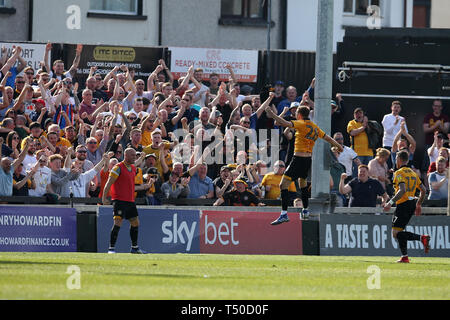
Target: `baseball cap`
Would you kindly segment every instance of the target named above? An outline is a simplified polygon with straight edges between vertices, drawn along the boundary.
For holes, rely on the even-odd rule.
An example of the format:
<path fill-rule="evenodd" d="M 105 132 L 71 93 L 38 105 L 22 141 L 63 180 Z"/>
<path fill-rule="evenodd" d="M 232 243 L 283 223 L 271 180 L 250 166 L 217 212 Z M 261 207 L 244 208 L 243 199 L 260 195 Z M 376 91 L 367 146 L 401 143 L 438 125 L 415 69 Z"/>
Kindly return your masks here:
<path fill-rule="evenodd" d="M 239 183 L 243 183 L 247 188 L 248 186 L 248 185 L 246 181 L 242 179 L 237 179 L 236 181 L 235 179 L 233 183 L 235 184 Z"/>
<path fill-rule="evenodd" d="M 438 132 L 437 137 L 443 139 L 445 138 L 444 134 L 440 133 L 439 134 Z"/>
<path fill-rule="evenodd" d="M 275 86 L 276 85 L 284 86 L 284 82 L 280 80 L 279 80 L 275 82 Z"/>
<path fill-rule="evenodd" d="M 227 165 L 225 165 L 221 167 L 220 172 L 225 171 L 223 170 L 227 170 L 231 171 L 233 169 L 231 168 Z"/>
<path fill-rule="evenodd" d="M 337 101 L 331 100 L 331 105 L 333 106 L 337 106 L 339 105 L 335 102 Z"/>
<path fill-rule="evenodd" d="M 300 103 L 295 101 L 296 102 L 293 102 L 291 103 L 289 108 L 296 108 L 300 106 Z"/>
<path fill-rule="evenodd" d="M 150 157 L 154 157 L 156 160 L 157 158 L 156 154 L 152 153 L 151 153 L 147 155 L 146 154 L 145 159 L 146 159 Z"/>
<path fill-rule="evenodd" d="M 45 106 L 46 104 L 44 100 L 42 99 L 34 99 L 33 98 L 32 103 L 37 104 L 35 103 L 39 103 Z"/>
<path fill-rule="evenodd" d="M 359 107 L 355 109 L 354 112 L 355 113 L 359 112 L 363 112 L 364 113 L 363 109 Z"/>
<path fill-rule="evenodd" d="M 151 175 L 155 175 L 159 174 L 157 168 L 153 167 L 152 167 L 147 170 L 147 174 Z"/>

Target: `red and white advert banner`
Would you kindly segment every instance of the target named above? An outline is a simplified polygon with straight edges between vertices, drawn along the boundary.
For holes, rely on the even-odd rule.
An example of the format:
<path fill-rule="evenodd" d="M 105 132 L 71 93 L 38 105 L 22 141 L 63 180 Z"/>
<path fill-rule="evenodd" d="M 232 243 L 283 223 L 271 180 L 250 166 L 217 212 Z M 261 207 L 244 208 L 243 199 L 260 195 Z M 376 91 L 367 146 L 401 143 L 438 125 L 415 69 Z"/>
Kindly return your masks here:
<path fill-rule="evenodd" d="M 200 235 L 200 253 L 217 254 L 256 254 L 297 255 L 303 254 L 302 235 L 302 225 L 297 213 L 289 213 L 290 222 L 275 226 L 269 224 L 279 217 L 279 212 L 260 212 L 212 211 L 202 210 L 200 213 L 200 225 L 199 229 Z"/>
<path fill-rule="evenodd" d="M 237 81 L 242 82 L 251 82 L 255 83 L 257 81 L 258 67 L 258 51 L 254 50 L 211 49 L 205 48 L 196 48 L 170 47 L 171 55 L 171 71 L 176 79 L 186 74 L 188 70 L 192 65 L 196 68 L 203 68 L 203 80 L 209 80 L 210 74 L 215 73 L 219 74 L 220 81 L 228 81 L 231 76 L 226 66 L 230 65 L 234 71 Z"/>

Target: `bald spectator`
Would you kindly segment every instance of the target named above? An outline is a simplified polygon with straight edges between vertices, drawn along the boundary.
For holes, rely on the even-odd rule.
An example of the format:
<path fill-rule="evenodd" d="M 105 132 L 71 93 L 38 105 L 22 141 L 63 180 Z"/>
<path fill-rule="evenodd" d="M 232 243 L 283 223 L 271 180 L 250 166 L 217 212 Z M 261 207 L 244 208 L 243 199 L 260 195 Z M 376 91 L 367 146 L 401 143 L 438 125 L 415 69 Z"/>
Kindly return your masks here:
<path fill-rule="evenodd" d="M 261 184 L 265 190 L 265 199 L 270 199 L 272 200 L 280 198 L 281 191 L 280 187 L 280 183 L 286 168 L 285 164 L 282 160 L 277 160 L 274 165 L 274 171 L 266 174 L 263 178 Z M 294 183 L 292 182 L 290 185 L 288 190 L 290 194 L 292 201 L 296 196 L 296 188 Z"/>

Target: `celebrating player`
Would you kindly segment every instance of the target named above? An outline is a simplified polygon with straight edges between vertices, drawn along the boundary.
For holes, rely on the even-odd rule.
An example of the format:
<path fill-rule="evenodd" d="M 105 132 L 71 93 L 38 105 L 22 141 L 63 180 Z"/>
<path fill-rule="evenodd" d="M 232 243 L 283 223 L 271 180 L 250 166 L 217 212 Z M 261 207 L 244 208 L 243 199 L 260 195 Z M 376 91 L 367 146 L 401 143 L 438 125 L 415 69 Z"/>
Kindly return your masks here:
<path fill-rule="evenodd" d="M 392 199 L 385 204 L 384 210 L 389 211 L 392 205 L 396 203 L 396 208 L 392 222 L 392 236 L 397 239 L 403 257 L 396 262 L 403 263 L 409 263 L 407 251 L 407 241 L 421 241 L 425 249 L 425 253 L 429 253 L 429 248 L 430 235 L 418 235 L 404 230 L 414 213 L 418 216 L 421 214 L 421 206 L 426 194 L 426 189 L 417 175 L 411 168 L 407 167 L 409 154 L 405 149 L 397 153 L 396 160 L 396 164 L 398 169 L 394 174 L 393 182 L 395 187 L 395 194 Z M 419 200 L 415 201 L 415 196 L 416 189 L 420 190 Z"/>
<path fill-rule="evenodd" d="M 305 217 L 309 216 L 308 206 L 309 198 L 307 184 L 307 180 L 308 173 L 311 167 L 312 159 L 312 151 L 317 139 L 321 138 L 337 148 L 341 152 L 343 151 L 342 146 L 332 138 L 327 135 L 314 123 L 309 119 L 310 109 L 306 106 L 301 106 L 297 108 L 296 117 L 299 120 L 288 121 L 278 116 L 268 107 L 266 109 L 268 116 L 273 118 L 279 125 L 296 129 L 294 147 L 294 155 L 287 169 L 283 175 L 280 184 L 282 209 L 280 217 L 270 224 L 277 225 L 289 221 L 287 213 L 289 202 L 289 193 L 288 189 L 290 184 L 296 179 L 300 179 L 301 196 L 304 207 L 301 214 Z"/>

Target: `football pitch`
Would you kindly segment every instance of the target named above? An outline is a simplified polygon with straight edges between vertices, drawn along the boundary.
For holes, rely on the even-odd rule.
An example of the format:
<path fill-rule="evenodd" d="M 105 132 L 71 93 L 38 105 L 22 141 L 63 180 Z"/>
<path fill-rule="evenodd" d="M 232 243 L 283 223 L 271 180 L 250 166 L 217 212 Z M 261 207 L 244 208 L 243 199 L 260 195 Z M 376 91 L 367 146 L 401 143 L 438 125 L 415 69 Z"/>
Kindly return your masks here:
<path fill-rule="evenodd" d="M 339 257 L 317 256 L 231 255 L 157 254 L 136 255 L 126 254 L 68 253 L 12 253 L 0 252 L 0 299 L 43 300 L 101 299 L 150 300 L 342 300 L 394 300 L 427 299 L 450 300 L 450 258 L 411 258 L 411 264 L 396 264 L 397 257 Z"/>

